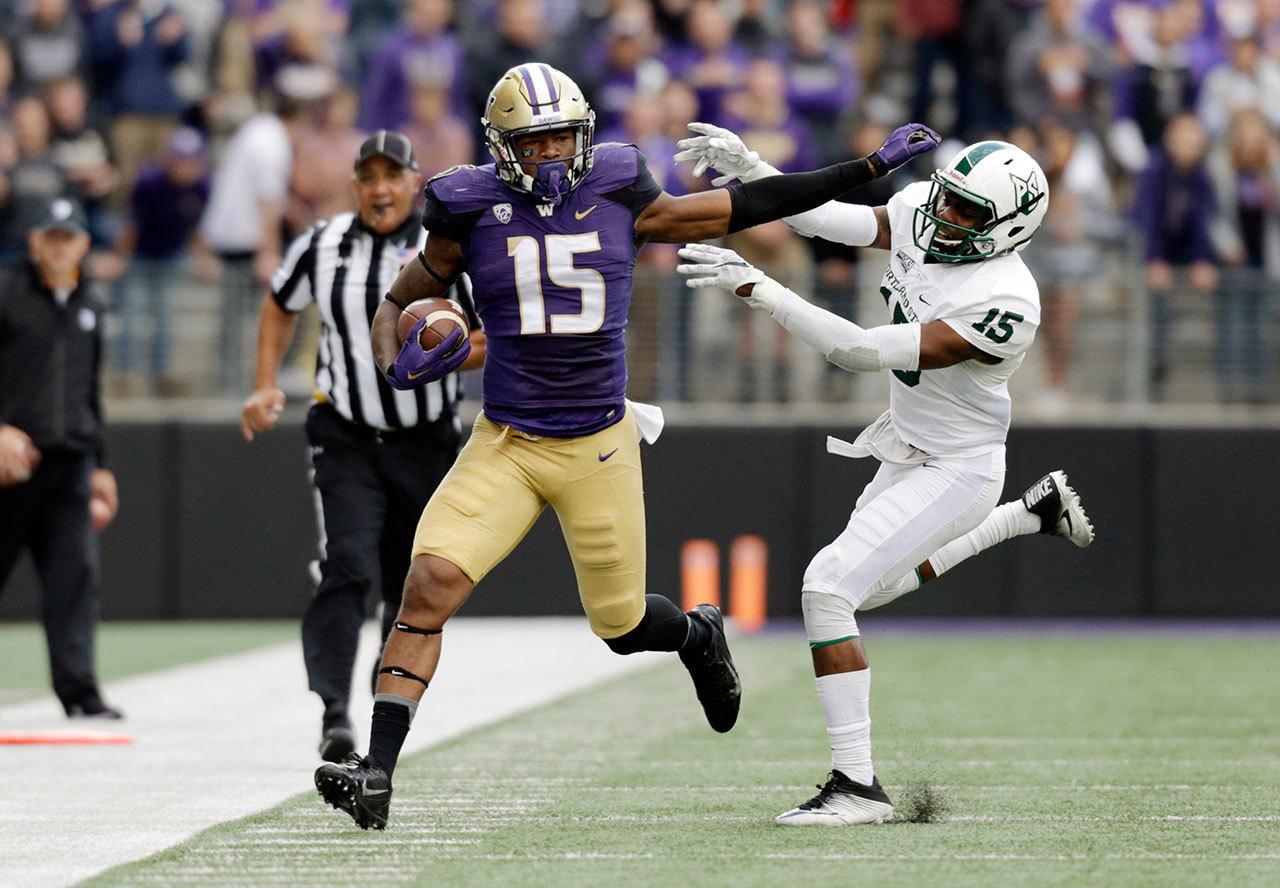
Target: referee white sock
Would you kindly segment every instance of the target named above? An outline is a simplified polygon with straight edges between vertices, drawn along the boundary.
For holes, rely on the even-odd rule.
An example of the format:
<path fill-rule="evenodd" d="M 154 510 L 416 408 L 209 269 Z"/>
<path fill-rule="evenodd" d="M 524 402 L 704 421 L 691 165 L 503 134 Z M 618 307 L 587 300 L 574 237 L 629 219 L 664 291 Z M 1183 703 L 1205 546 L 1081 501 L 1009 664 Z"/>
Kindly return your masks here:
<path fill-rule="evenodd" d="M 816 681 L 819 698 L 823 707 L 832 755 L 832 769 L 840 771 L 856 782 L 870 784 L 874 774 L 871 755 L 871 723 L 869 703 L 870 668 L 858 671 L 819 676 Z"/>
<path fill-rule="evenodd" d="M 996 507 L 986 519 L 975 529 L 942 547 L 928 559 L 936 575 L 940 576 L 963 561 L 987 549 L 1016 536 L 1037 533 L 1041 530 L 1041 518 L 1028 511 L 1020 499 Z"/>

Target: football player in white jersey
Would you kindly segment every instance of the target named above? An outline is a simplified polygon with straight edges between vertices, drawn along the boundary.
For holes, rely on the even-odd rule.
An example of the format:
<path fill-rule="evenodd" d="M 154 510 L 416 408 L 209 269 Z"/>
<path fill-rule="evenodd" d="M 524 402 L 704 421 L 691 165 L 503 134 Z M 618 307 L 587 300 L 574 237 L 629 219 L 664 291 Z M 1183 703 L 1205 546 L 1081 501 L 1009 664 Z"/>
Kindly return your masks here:
<path fill-rule="evenodd" d="M 1037 532 L 1061 535 L 1082 548 L 1093 540 L 1093 529 L 1064 472 L 1050 472 L 1017 500 L 996 507 L 1005 476 L 1005 440 L 1010 421 L 1009 381 L 1033 340 L 1040 317 L 1037 285 L 1019 255 L 1043 221 L 1049 197 L 1044 173 L 1030 155 L 1009 143 L 987 140 L 967 147 L 928 181 L 908 185 L 879 208 L 833 202 L 784 221 L 798 233 L 847 244 L 888 249 L 890 259 L 879 289 L 892 323 L 866 329 L 809 303 L 726 249 L 700 244 L 686 245 L 679 268 L 690 287 L 719 287 L 740 296 L 847 371 L 892 371 L 890 409 L 851 443 L 828 438 L 828 450 L 839 455 L 877 458 L 882 466 L 858 500 L 845 530 L 810 561 L 802 583 L 802 608 L 832 753 L 831 774 L 817 796 L 775 818 L 782 825 L 840 825 L 883 822 L 894 814 L 891 802 L 874 775 L 871 754 L 869 694 L 870 672 L 854 614 L 898 598 L 978 552 L 1015 536 Z M 735 177 L 748 181 L 777 173 L 732 132 L 705 124 L 692 124 L 697 136 L 681 141 L 677 161 L 696 161 L 695 176 L 711 166 L 723 174 L 714 185 Z"/>

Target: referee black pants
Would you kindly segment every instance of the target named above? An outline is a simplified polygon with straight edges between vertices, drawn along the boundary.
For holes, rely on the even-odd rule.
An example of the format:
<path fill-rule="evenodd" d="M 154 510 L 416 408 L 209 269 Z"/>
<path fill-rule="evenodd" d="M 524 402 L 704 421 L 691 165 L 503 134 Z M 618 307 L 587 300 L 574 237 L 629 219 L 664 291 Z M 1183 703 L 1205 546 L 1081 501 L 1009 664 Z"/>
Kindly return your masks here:
<path fill-rule="evenodd" d="M 46 636 L 54 692 L 65 705 L 98 692 L 94 668 L 95 637 L 99 611 L 100 568 L 98 538 L 89 520 L 90 477 L 97 463 L 92 455 L 63 451 L 46 451 L 33 477 L 25 483 L 0 490 L 0 593 L 23 550 L 31 550 L 41 586 L 40 608 Z"/>
<path fill-rule="evenodd" d="M 348 703 L 359 635 L 369 591 L 377 589 L 384 604 L 382 634 L 384 643 L 398 612 L 409 564 L 413 537 L 422 509 L 456 458 L 461 438 L 450 415 L 412 429 L 380 432 L 345 420 L 329 405 L 312 406 L 306 421 L 319 523 L 319 583 L 302 621 L 302 637 L 309 687 L 324 701 L 328 718 L 345 711 Z"/>

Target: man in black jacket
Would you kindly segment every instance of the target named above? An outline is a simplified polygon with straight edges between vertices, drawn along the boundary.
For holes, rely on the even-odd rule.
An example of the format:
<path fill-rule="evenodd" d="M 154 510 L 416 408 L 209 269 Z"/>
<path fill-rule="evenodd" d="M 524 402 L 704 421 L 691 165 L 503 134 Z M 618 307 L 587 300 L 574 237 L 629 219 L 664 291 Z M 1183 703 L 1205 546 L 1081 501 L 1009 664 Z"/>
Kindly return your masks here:
<path fill-rule="evenodd" d="M 117 507 L 116 480 L 102 464 L 103 434 L 99 394 L 102 310 L 81 279 L 80 266 L 90 246 L 82 209 L 70 199 L 53 199 L 42 222 L 28 234 L 28 258 L 0 273 L 0 591 L 22 551 L 31 550 L 41 582 L 41 610 L 48 643 L 53 686 L 69 717 L 121 718 L 121 713 L 102 702 L 94 667 L 94 645 L 98 615 L 99 557 L 97 535 L 114 518 Z"/>

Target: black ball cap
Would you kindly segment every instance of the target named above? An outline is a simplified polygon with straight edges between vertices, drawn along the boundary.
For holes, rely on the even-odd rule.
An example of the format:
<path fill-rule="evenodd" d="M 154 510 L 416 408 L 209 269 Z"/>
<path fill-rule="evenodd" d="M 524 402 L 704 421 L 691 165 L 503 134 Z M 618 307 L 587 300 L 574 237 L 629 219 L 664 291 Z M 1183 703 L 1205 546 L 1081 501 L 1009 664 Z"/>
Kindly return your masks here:
<path fill-rule="evenodd" d="M 368 138 L 361 144 L 355 164 L 356 167 L 371 157 L 384 156 L 400 166 L 417 171 L 419 167 L 409 138 L 402 133 L 386 130 L 379 130 Z"/>
<path fill-rule="evenodd" d="M 66 197 L 57 197 L 50 201 L 43 214 L 35 226 L 37 231 L 46 232 L 56 230 L 64 230 L 79 234 L 87 233 L 87 219 L 83 209 L 77 200 Z"/>

